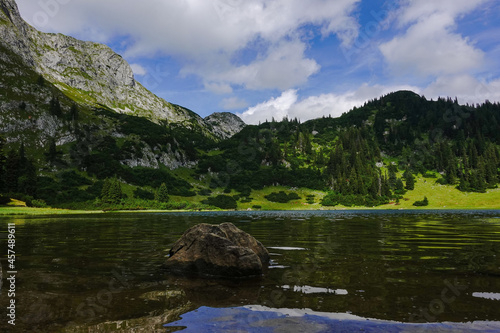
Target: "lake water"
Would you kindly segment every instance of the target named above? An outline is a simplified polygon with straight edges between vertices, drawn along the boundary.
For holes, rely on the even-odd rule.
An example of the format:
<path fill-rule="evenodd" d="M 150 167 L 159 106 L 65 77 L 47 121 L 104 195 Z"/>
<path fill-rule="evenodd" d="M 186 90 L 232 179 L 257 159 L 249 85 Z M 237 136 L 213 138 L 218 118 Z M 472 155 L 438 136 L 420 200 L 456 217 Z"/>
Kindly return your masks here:
<path fill-rule="evenodd" d="M 202 332 L 500 332 L 500 211 L 323 211 L 319 212 L 234 212 L 135 214 L 108 214 L 84 216 L 16 217 L 0 219 L 2 261 L 4 280 L 0 301 L 0 331 L 25 332 Z M 199 223 L 219 224 L 230 221 L 259 240 L 270 250 L 272 260 L 270 268 L 262 278 L 237 281 L 187 279 L 168 275 L 160 269 L 172 244 L 190 227 Z M 6 309 L 8 302 L 5 279 L 7 267 L 6 252 L 7 223 L 16 223 L 17 278 L 16 283 L 16 328 L 7 325 Z"/>

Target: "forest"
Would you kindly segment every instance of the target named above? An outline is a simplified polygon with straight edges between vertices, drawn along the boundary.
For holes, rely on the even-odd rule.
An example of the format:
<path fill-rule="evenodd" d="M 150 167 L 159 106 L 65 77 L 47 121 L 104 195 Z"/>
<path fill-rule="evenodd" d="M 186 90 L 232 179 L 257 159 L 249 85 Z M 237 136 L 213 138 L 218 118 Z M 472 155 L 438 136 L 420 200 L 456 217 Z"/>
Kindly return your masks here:
<path fill-rule="evenodd" d="M 56 100 L 52 100 L 48 110 L 55 115 L 67 117 L 79 139 L 65 153 L 52 140 L 39 159 L 27 154 L 23 144 L 17 147 L 9 146 L 6 138 L 0 138 L 0 190 L 4 201 L 15 198 L 36 206 L 100 208 L 118 206 L 122 208 L 160 208 L 164 209 L 220 207 L 226 209 L 238 208 L 238 202 L 252 202 L 252 191 L 258 191 L 271 186 L 282 186 L 290 188 L 305 188 L 326 192 L 320 203 L 324 206 L 376 206 L 403 199 L 406 192 L 413 190 L 417 174 L 442 185 L 452 186 L 463 192 L 481 192 L 498 187 L 500 172 L 500 104 L 487 102 L 479 105 L 462 105 L 450 98 L 433 101 L 409 91 L 400 91 L 369 101 L 337 118 L 325 117 L 302 123 L 296 119 L 273 120 L 254 126 L 247 126 L 232 138 L 218 142 L 203 139 L 199 134 L 159 125 L 139 117 L 120 115 L 105 109 L 96 109 L 96 113 L 119 122 L 123 132 L 135 135 L 152 144 L 188 147 L 186 158 L 195 162 L 183 175 L 162 165 L 157 168 L 131 167 L 119 162 L 125 155 L 142 150 L 139 143 L 131 141 L 120 142 L 110 134 L 102 136 L 94 142 L 89 124 L 79 126 L 77 106 L 63 116 Z M 172 202 L 169 196 L 202 198 L 196 204 Z M 289 194 L 296 200 L 293 192 L 273 195 L 267 200 L 286 200 Z M 116 189 L 110 201 L 109 189 L 111 183 Z M 129 188 L 128 195 L 121 191 L 122 187 Z"/>

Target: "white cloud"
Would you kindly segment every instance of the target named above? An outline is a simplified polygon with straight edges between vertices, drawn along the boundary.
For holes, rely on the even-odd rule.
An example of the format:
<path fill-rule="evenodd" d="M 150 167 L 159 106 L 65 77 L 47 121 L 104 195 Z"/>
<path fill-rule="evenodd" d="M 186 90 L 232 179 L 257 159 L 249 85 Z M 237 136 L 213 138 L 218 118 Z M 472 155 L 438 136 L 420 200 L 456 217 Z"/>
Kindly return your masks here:
<path fill-rule="evenodd" d="M 457 18 L 464 14 L 470 12 L 486 0 L 443 0 L 439 1 L 427 0 L 407 1 L 398 14 L 398 21 L 401 26 L 410 25 L 404 35 L 396 37 L 390 41 L 380 45 L 380 49 L 394 73 L 405 74 L 413 74 L 426 76 L 453 75 L 466 73 L 478 69 L 483 65 L 484 53 L 475 47 L 473 43 L 466 37 L 454 32 Z"/>
<path fill-rule="evenodd" d="M 449 76 L 441 77 L 437 79 L 422 91 L 427 98 L 448 97 L 458 97 L 459 102 L 463 104 L 467 103 L 471 104 L 482 103 L 487 100 L 494 101 L 500 101 L 500 79 L 482 80 L 482 81 L 470 75 L 458 75 L 454 76 Z"/>
<path fill-rule="evenodd" d="M 398 21 L 402 24 L 408 24 L 420 21 L 424 21 L 429 17 L 435 14 L 446 13 L 452 17 L 456 17 L 469 12 L 489 0 L 442 0 L 438 1 L 432 0 L 405 0 L 401 2 L 403 4 L 398 16 Z"/>
<path fill-rule="evenodd" d="M 147 70 L 142 66 L 139 64 L 132 64 L 130 65 L 134 74 L 140 76 L 146 76 L 144 75 L 148 74 Z"/>
<path fill-rule="evenodd" d="M 209 83 L 205 83 L 205 87 L 207 90 L 217 94 L 229 94 L 233 92 L 233 91 L 232 87 L 228 84 L 224 83 L 211 82 Z"/>
<path fill-rule="evenodd" d="M 281 120 L 289 115 L 290 108 L 297 102 L 298 96 L 296 90 L 288 90 L 283 92 L 280 97 L 274 98 L 250 108 L 241 114 L 237 114 L 245 123 L 250 124 L 257 124 L 261 121 L 271 120 L 273 118 L 277 120 Z"/>
<path fill-rule="evenodd" d="M 263 55 L 248 65 L 235 66 L 227 63 L 225 65 L 212 62 L 197 63 L 184 69 L 181 73 L 185 74 L 202 73 L 203 77 L 213 83 L 206 84 L 206 87 L 212 91 L 228 93 L 229 92 L 226 88 L 232 85 L 241 85 L 249 89 L 272 89 L 277 88 L 281 90 L 285 90 L 306 83 L 308 78 L 319 71 L 320 67 L 313 59 L 307 59 L 305 55 L 306 45 L 299 41 L 288 41 L 279 43 L 269 49 L 267 54 Z"/>
<path fill-rule="evenodd" d="M 286 117 L 291 119 L 296 118 L 305 121 L 325 116 L 340 117 L 342 113 L 350 111 L 355 106 L 361 106 L 367 101 L 388 93 L 400 90 L 411 90 L 417 92 L 421 90 L 416 87 L 402 85 L 400 86 L 385 86 L 364 84 L 355 91 L 351 91 L 341 94 L 337 94 L 333 93 L 316 96 L 312 96 L 299 101 L 298 90 L 288 90 L 283 92 L 281 96 L 255 106 L 238 115 L 246 124 L 256 124 L 273 119 L 280 120 Z"/>
<path fill-rule="evenodd" d="M 233 110 L 240 109 L 244 108 L 248 106 L 248 102 L 242 99 L 235 97 L 232 97 L 224 99 L 221 103 L 222 108 L 225 110 Z"/>
<path fill-rule="evenodd" d="M 23 16 L 37 27 L 36 17 L 41 13 L 48 18 L 40 28 L 46 31 L 59 32 L 75 35 L 79 38 L 110 41 L 117 37 L 126 37 L 128 43 L 125 48 L 125 57 L 151 56 L 159 53 L 177 58 L 187 70 L 183 72 L 199 75 L 210 84 L 234 84 L 259 89 L 273 88 L 284 89 L 302 84 L 319 68 L 315 61 L 303 55 L 308 43 L 302 39 L 303 31 L 312 25 L 325 36 L 336 34 L 343 44 L 349 44 L 357 36 L 358 24 L 352 14 L 360 0 L 257 0 L 195 0 L 171 1 L 151 0 L 147 3 L 129 0 L 76 0 L 68 1 L 56 0 L 46 1 L 57 4 L 51 9 L 43 8 L 44 1 L 18 0 Z M 258 56 L 252 59 L 245 59 L 246 65 L 235 64 L 234 60 L 244 48 L 252 48 Z M 283 56 L 288 51 L 297 53 Z M 223 75 L 214 75 L 221 69 Z M 209 64 L 214 66 L 210 70 L 206 69 Z M 257 45 L 253 44 L 258 40 L 263 40 Z"/>

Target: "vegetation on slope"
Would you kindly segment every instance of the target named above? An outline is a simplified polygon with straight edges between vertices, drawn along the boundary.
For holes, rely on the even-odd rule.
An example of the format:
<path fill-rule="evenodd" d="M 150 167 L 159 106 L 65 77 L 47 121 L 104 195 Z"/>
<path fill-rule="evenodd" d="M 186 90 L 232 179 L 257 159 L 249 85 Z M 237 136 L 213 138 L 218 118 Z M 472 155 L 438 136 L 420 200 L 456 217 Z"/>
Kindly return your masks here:
<path fill-rule="evenodd" d="M 61 112 L 73 125 L 73 131 L 79 139 L 78 144 L 59 146 L 52 142 L 46 147 L 42 158 L 27 154 L 23 145 L 16 147 L 4 143 L 0 162 L 1 192 L 20 193 L 46 201 L 49 205 L 91 209 L 114 208 L 99 201 L 106 178 L 115 178 L 125 190 L 115 208 L 182 208 L 203 209 L 212 207 L 249 209 L 310 208 L 368 206 L 414 208 L 413 204 L 427 197 L 428 208 L 457 207 L 496 207 L 487 200 L 475 204 L 466 198 L 477 196 L 483 198 L 493 197 L 499 182 L 500 158 L 500 134 L 497 129 L 500 118 L 500 105 L 487 102 L 477 106 L 461 106 L 451 98 L 431 101 L 410 92 L 397 92 L 372 101 L 337 118 L 321 118 L 304 123 L 287 119 L 247 127 L 233 137 L 220 143 L 214 143 L 138 117 L 121 115 L 105 109 L 97 109 L 79 126 L 78 111 L 65 110 Z M 150 146 L 173 150 L 190 144 L 191 152 L 185 155 L 195 163 L 195 168 L 170 170 L 164 166 L 153 167 L 129 166 L 119 161 L 145 153 Z M 108 123 L 126 137 L 117 137 L 103 130 L 98 135 L 91 131 L 93 116 Z M 163 183 L 167 189 L 170 206 L 155 199 L 155 195 Z M 47 112 L 58 114 L 56 100 L 51 100 Z M 280 190 L 295 196 L 282 204 Z M 430 184 L 434 187 L 421 194 L 419 189 Z M 443 199 L 439 193 L 445 191 L 451 200 Z"/>

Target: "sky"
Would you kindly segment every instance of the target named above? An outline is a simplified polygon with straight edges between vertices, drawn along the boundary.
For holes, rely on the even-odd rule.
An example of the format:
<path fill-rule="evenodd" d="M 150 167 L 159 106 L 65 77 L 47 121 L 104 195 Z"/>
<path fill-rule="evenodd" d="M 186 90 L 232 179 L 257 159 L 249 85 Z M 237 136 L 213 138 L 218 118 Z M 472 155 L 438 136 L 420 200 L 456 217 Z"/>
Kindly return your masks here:
<path fill-rule="evenodd" d="M 324 116 L 336 117 L 369 100 L 397 90 L 411 90 L 428 98 L 457 97 L 460 103 L 480 103 L 487 100 L 500 102 L 500 1 L 490 0 L 196 0 L 17 0 L 21 14 L 26 21 L 41 31 L 61 33 L 82 39 L 106 44 L 129 61 L 137 80 L 154 93 L 168 101 L 189 108 L 203 117 L 215 112 L 234 112 L 250 125 L 272 119 L 297 118 L 303 121 Z"/>

